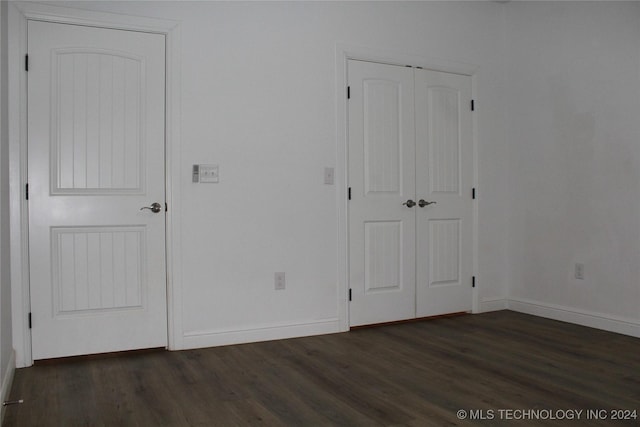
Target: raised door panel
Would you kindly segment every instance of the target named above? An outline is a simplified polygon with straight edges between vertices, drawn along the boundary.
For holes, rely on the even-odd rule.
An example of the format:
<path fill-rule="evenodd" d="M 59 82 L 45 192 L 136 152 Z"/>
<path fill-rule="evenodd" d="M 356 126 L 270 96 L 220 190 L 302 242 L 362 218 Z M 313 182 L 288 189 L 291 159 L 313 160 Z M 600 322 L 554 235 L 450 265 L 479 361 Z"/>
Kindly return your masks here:
<path fill-rule="evenodd" d="M 146 298 L 147 281 L 144 261 L 146 257 L 144 244 L 146 240 L 145 227 L 131 226 L 127 227 L 52 227 L 52 257 L 53 275 L 52 280 L 54 316 L 67 316 L 75 314 L 85 314 L 90 311 L 101 312 L 125 309 L 143 309 Z"/>
<path fill-rule="evenodd" d="M 141 121 L 145 114 L 145 62 L 143 58 L 117 52 L 94 49 L 65 48 L 52 50 L 52 91 L 51 102 L 52 124 L 52 194 L 95 194 L 131 192 L 144 193 L 145 164 L 143 146 L 144 136 Z"/>
<path fill-rule="evenodd" d="M 365 194 L 370 197 L 380 193 L 400 194 L 401 190 L 402 176 L 402 114 L 409 114 L 402 111 L 401 92 L 401 82 L 388 80 L 368 79 L 363 82 L 364 130 L 364 158 Z"/>
<path fill-rule="evenodd" d="M 402 230 L 402 223 L 398 221 L 379 221 L 375 222 L 365 222 L 365 293 L 372 293 L 384 291 L 398 290 L 402 288 L 403 279 L 402 262 L 403 257 Z"/>
<path fill-rule="evenodd" d="M 428 286 L 432 287 L 439 286 L 460 285 L 460 220 L 454 219 L 438 219 L 429 221 L 429 228 L 427 237 L 429 244 L 428 260 L 429 264 L 429 275 Z"/>
<path fill-rule="evenodd" d="M 427 88 L 428 118 L 429 134 L 427 139 L 430 143 L 428 149 L 429 193 L 446 193 L 459 194 L 460 188 L 460 124 L 459 120 L 460 114 L 460 91 L 455 88 L 435 86 Z"/>

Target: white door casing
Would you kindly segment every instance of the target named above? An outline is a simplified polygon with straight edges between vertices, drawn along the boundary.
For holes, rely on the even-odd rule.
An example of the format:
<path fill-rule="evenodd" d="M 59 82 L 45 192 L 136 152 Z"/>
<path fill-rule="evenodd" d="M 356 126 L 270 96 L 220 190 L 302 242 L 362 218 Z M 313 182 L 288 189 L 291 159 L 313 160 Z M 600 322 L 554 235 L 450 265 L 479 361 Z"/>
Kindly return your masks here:
<path fill-rule="evenodd" d="M 167 347 L 165 219 L 165 124 L 165 35 L 34 21 L 28 21 L 29 68 L 28 77 L 28 136 L 29 234 L 33 359 L 153 347 Z M 160 202 L 162 209 L 157 213 L 139 208 Z"/>
<path fill-rule="evenodd" d="M 353 60 L 348 60 L 348 82 L 351 98 L 348 103 L 349 206 L 349 282 L 352 299 L 350 306 L 350 326 L 387 322 L 471 310 L 473 294 L 471 285 L 473 242 L 471 189 L 473 180 L 472 122 L 469 108 L 471 97 L 471 78 L 463 75 Z M 408 200 L 430 202 L 426 205 L 409 208 L 405 204 Z"/>

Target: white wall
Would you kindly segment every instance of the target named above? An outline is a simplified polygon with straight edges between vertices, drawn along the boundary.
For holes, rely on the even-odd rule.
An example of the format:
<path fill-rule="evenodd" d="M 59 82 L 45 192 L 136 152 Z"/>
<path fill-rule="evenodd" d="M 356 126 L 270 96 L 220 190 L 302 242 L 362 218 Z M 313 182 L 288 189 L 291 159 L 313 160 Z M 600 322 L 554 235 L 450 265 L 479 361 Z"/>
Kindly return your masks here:
<path fill-rule="evenodd" d="M 391 51 L 404 55 L 415 55 L 435 63 L 455 61 L 478 66 L 475 86 L 478 101 L 479 223 L 479 299 L 503 300 L 506 294 L 507 239 L 503 232 L 508 216 L 503 207 L 507 199 L 507 156 L 503 123 L 503 7 L 497 3 L 325 3 L 110 2 L 69 3 L 65 6 L 178 20 L 182 30 L 182 150 L 180 183 L 182 246 L 182 268 L 183 325 L 187 346 L 240 341 L 287 335 L 282 326 L 311 324 L 338 317 L 338 258 L 338 217 L 337 186 L 323 185 L 323 167 L 338 167 L 336 137 L 336 43 Z M 195 163 L 220 164 L 220 185 L 191 184 L 191 165 Z M 273 291 L 273 272 L 286 271 L 287 290 Z"/>
<path fill-rule="evenodd" d="M 7 29 L 7 2 L 0 2 L 0 9 L 0 402 L 7 399 L 14 368 L 12 337 L 11 306 L 10 255 L 9 214 L 9 170 L 8 113 L 7 92 L 8 86 Z M 2 408 L 2 417 L 4 414 L 4 408 Z"/>
<path fill-rule="evenodd" d="M 640 104 L 640 3 L 514 2 L 505 5 L 492 2 L 322 2 L 272 3 L 250 2 L 56 2 L 69 7 L 178 20 L 182 30 L 182 172 L 178 178 L 181 203 L 182 259 L 176 260 L 183 274 L 176 283 L 182 291 L 183 326 L 187 347 L 305 333 L 304 325 L 338 317 L 338 213 L 337 188 L 321 184 L 324 166 L 339 167 L 336 110 L 336 43 L 420 57 L 432 63 L 460 62 L 478 66 L 475 82 L 479 182 L 478 269 L 480 309 L 511 308 L 635 334 L 640 323 L 640 184 Z M 190 173 L 193 163 L 219 163 L 222 183 L 215 185 L 192 185 Z M 10 350 L 7 340 L 7 286 L 0 287 L 0 363 Z M 6 207 L 6 156 L 0 150 L 0 215 Z M 273 291 L 273 272 L 287 272 L 287 291 Z M 585 281 L 572 278 L 575 262 L 585 263 Z M 6 258 L 6 244 L 1 244 L 0 260 Z M 304 326 L 286 332 L 285 325 Z M 2 262 L 2 284 L 7 273 Z"/>
<path fill-rule="evenodd" d="M 508 75 L 507 93 L 508 131 L 511 195 L 509 235 L 510 292 L 511 306 L 518 309 L 640 335 L 640 157 L 640 2 L 560 2 L 556 3 L 512 2 L 506 6 Z M 585 263 L 585 280 L 574 279 L 574 263 Z"/>

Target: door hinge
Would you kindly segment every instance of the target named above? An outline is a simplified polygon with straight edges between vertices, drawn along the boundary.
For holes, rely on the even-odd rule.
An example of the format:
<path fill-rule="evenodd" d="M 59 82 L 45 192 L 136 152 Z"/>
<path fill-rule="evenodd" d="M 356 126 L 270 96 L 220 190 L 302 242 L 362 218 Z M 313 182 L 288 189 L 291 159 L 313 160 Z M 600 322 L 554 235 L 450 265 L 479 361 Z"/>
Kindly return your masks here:
<path fill-rule="evenodd" d="M 27 54 L 25 54 L 25 71 L 29 72 L 29 55 Z"/>
<path fill-rule="evenodd" d="M 352 196 L 351 195 L 351 187 L 348 187 L 348 200 L 351 200 Z"/>
<path fill-rule="evenodd" d="M 26 183 L 25 188 L 25 199 L 28 200 L 29 200 L 29 185 L 30 184 Z"/>
<path fill-rule="evenodd" d="M 350 99 L 350 86 L 347 86 L 347 99 Z"/>
<path fill-rule="evenodd" d="M 472 199 L 476 199 L 476 188 L 472 188 Z"/>
<path fill-rule="evenodd" d="M 475 104 L 473 98 L 471 101 L 471 111 L 475 111 Z"/>
<path fill-rule="evenodd" d="M 349 301 L 352 301 L 352 290 L 350 287 L 349 292 Z"/>
<path fill-rule="evenodd" d="M 476 284 L 476 277 L 474 276 L 472 276 L 472 287 L 475 288 Z"/>
<path fill-rule="evenodd" d="M 31 329 L 32 329 L 32 314 L 30 311 L 28 314 L 28 328 Z"/>

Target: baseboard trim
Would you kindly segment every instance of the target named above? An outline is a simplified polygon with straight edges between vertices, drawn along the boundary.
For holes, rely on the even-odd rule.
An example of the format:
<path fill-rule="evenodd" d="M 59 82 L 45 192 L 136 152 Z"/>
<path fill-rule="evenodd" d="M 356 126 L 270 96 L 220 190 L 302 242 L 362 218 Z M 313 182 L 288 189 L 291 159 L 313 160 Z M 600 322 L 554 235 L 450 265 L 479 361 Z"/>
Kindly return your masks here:
<path fill-rule="evenodd" d="M 16 367 L 15 358 L 15 351 L 11 351 L 10 359 L 7 361 L 6 372 L 2 382 L 0 393 L 0 402 L 6 402 L 9 398 L 10 393 L 13 382 Z M 2 404 L 0 411 L 0 425 L 3 421 L 7 407 Z"/>
<path fill-rule="evenodd" d="M 525 299 L 512 298 L 508 300 L 508 309 L 518 312 L 580 325 L 622 334 L 640 338 L 640 321 L 632 319 L 608 315 L 601 313 L 587 311 L 559 305 L 549 304 L 537 301 Z"/>
<path fill-rule="evenodd" d="M 183 344 L 182 349 L 189 349 L 229 345 L 294 338 L 326 334 L 342 332 L 339 319 L 327 319 L 302 323 L 290 324 L 271 325 L 260 327 L 255 327 L 236 330 L 224 330 L 194 331 L 185 333 L 183 339 Z"/>
<path fill-rule="evenodd" d="M 479 313 L 483 313 L 487 312 L 505 310 L 508 306 L 508 300 L 504 298 L 484 298 L 480 303 L 480 307 Z"/>
<path fill-rule="evenodd" d="M 344 332 L 338 318 L 300 323 L 269 325 L 230 330 L 199 330 L 184 333 L 181 349 L 191 349 L 258 342 Z M 613 332 L 640 338 L 640 320 L 625 318 L 563 306 L 545 303 L 538 301 L 519 298 L 485 298 L 480 303 L 480 313 L 503 310 L 509 310 L 551 319 Z"/>

